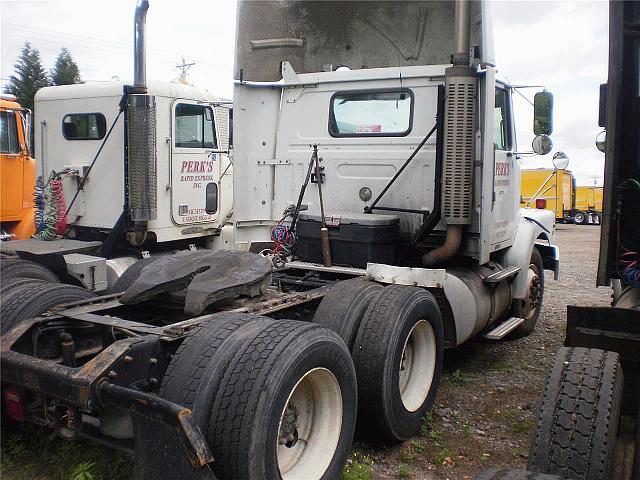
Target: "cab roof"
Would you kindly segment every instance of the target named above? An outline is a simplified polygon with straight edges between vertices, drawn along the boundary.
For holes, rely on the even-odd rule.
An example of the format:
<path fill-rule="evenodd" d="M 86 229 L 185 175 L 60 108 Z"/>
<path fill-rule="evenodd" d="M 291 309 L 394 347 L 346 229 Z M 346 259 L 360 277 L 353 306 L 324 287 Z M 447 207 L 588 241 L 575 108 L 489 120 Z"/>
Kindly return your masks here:
<path fill-rule="evenodd" d="M 121 97 L 125 83 L 118 81 L 110 81 L 108 82 L 89 82 L 81 84 L 45 87 L 37 91 L 35 98 L 35 102 L 80 98 L 115 97 Z M 215 96 L 208 91 L 180 81 L 176 80 L 171 82 L 163 81 L 148 81 L 148 94 L 162 97 L 191 99 L 196 100 L 212 102 L 220 101 L 220 98 Z"/>

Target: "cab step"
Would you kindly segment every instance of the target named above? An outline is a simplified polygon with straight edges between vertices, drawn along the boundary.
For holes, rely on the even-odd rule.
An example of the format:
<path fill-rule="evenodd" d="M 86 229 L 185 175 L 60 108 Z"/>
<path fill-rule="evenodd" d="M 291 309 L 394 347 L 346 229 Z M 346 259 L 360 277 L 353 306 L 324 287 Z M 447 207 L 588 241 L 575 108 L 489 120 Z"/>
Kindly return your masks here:
<path fill-rule="evenodd" d="M 503 338 L 518 327 L 524 323 L 525 319 L 517 317 L 512 317 L 505 321 L 489 332 L 483 336 L 486 338 L 492 340 L 498 340 Z"/>

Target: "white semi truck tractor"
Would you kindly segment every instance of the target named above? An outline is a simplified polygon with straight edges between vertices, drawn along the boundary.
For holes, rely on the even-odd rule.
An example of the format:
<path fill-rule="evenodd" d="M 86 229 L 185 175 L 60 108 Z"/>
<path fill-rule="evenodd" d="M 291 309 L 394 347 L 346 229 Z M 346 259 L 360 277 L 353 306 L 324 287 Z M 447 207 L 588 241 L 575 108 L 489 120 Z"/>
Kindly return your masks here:
<path fill-rule="evenodd" d="M 486 2 L 432 2 L 239 1 L 234 100 L 233 209 L 231 234 L 219 236 L 233 248 L 220 250 L 222 243 L 151 257 L 129 267 L 113 294 L 76 301 L 24 318 L 13 315 L 0 351 L 6 411 L 12 419 L 44 424 L 66 438 L 87 437 L 133 453 L 135 478 L 332 479 L 341 476 L 357 423 L 363 440 L 378 444 L 397 444 L 417 434 L 438 390 L 445 348 L 454 348 L 478 334 L 495 339 L 532 332 L 542 307 L 545 270 L 559 271 L 558 249 L 553 245 L 554 219 L 550 211 L 519 208 L 519 167 L 511 99 L 513 87 L 496 79 L 491 20 Z M 128 129 L 127 147 L 144 142 L 142 160 L 129 168 L 128 242 L 134 245 L 155 232 L 155 217 L 176 220 L 173 211 L 154 210 L 149 180 L 161 170 L 148 160 L 175 143 L 173 135 L 159 143 L 156 129 L 143 122 L 139 130 Z M 544 90 L 535 96 L 533 150 L 545 154 L 550 150 L 552 96 Z M 151 112 L 152 98 L 142 92 L 126 102 Z"/>
<path fill-rule="evenodd" d="M 4 260 L 1 268 L 7 279 L 26 277 L 51 278 L 51 272 L 65 283 L 76 284 L 94 293 L 106 293 L 126 269 L 147 254 L 165 254 L 188 248 L 221 248 L 226 231 L 231 229 L 233 173 L 230 157 L 230 103 L 181 80 L 160 82 L 147 80 L 145 58 L 145 27 L 148 2 L 143 2 L 135 16 L 135 52 L 134 85 L 126 85 L 120 81 L 98 82 L 41 88 L 35 96 L 35 147 L 39 173 L 43 177 L 34 188 L 37 231 L 36 238 L 2 246 L 3 255 L 19 257 L 22 261 Z"/>

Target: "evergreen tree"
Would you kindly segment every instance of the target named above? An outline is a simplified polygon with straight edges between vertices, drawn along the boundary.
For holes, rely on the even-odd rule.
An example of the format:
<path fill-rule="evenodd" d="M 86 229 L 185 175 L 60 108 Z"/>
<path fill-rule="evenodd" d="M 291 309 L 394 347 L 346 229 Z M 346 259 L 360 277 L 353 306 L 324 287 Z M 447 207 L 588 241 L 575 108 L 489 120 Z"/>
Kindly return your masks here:
<path fill-rule="evenodd" d="M 42 63 L 39 51 L 31 46 L 30 42 L 26 42 L 14 67 L 16 75 L 9 76 L 9 83 L 7 87 L 8 92 L 16 96 L 19 103 L 25 108 L 33 109 L 35 94 L 39 89 L 50 85 L 50 83 Z"/>
<path fill-rule="evenodd" d="M 63 47 L 60 52 L 57 58 L 54 66 L 50 73 L 53 85 L 68 85 L 82 82 L 80 75 L 79 69 L 75 61 L 66 47 Z"/>

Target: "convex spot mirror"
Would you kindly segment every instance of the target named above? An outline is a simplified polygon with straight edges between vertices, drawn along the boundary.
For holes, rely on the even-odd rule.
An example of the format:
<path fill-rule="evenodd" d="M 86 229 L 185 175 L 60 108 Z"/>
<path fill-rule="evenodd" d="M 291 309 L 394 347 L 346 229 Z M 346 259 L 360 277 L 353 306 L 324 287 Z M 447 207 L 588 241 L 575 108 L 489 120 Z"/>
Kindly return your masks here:
<path fill-rule="evenodd" d="M 598 134 L 595 141 L 596 147 L 600 152 L 605 153 L 606 149 L 606 131 L 603 130 L 603 131 Z"/>
<path fill-rule="evenodd" d="M 553 155 L 552 160 L 555 169 L 560 170 L 564 170 L 568 167 L 569 163 L 569 159 L 568 157 L 564 152 L 558 151 Z"/>
<path fill-rule="evenodd" d="M 551 135 L 553 131 L 553 96 L 551 92 L 543 91 L 535 94 L 534 99 L 534 120 L 533 131 L 535 135 Z"/>
<path fill-rule="evenodd" d="M 553 143 L 551 139 L 548 135 L 538 135 L 533 139 L 532 144 L 532 149 L 536 154 L 541 155 L 546 155 L 551 151 L 553 147 Z"/>

